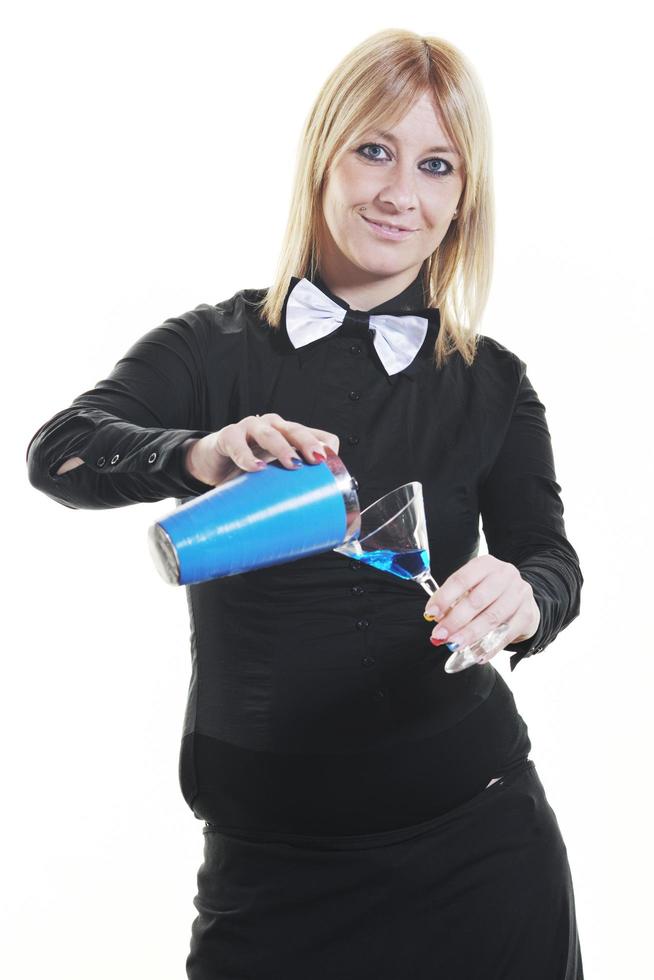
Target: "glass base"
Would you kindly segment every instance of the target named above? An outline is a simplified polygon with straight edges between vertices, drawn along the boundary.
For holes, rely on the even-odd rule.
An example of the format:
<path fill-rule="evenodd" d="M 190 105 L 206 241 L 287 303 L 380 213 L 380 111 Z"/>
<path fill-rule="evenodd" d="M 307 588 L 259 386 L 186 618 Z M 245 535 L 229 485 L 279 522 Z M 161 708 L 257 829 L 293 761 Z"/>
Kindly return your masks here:
<path fill-rule="evenodd" d="M 504 640 L 509 630 L 508 624 L 502 624 L 474 643 L 458 649 L 449 657 L 444 666 L 445 672 L 451 673 L 458 672 L 479 663 L 481 658 L 488 654 L 491 654 L 502 649 Z"/>

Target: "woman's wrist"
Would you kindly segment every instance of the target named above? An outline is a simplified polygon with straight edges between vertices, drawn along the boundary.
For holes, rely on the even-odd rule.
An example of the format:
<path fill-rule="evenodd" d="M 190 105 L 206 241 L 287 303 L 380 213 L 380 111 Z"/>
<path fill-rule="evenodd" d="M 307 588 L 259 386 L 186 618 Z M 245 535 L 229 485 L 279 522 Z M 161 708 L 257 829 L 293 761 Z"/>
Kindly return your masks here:
<path fill-rule="evenodd" d="M 536 633 L 540 625 L 541 615 L 540 609 L 534 599 L 534 618 L 535 624 L 529 633 L 528 632 L 517 637 L 510 642 L 514 643 L 519 643 L 532 638 Z"/>
<path fill-rule="evenodd" d="M 192 467 L 191 451 L 194 445 L 199 441 L 199 437 L 191 437 L 182 444 L 182 451 L 183 465 L 186 473 L 196 479 L 198 478 Z"/>

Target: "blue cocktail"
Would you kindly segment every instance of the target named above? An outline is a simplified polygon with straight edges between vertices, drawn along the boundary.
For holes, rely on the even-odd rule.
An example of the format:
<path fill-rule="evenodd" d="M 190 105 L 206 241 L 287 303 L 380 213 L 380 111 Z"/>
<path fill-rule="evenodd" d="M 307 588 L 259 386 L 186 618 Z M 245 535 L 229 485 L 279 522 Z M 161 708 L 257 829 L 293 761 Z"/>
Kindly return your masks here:
<path fill-rule="evenodd" d="M 364 509 L 360 515 L 361 526 L 358 536 L 332 550 L 404 579 L 412 579 L 422 586 L 430 596 L 440 588 L 431 574 L 426 520 L 421 482 L 413 481 L 393 490 Z M 476 642 L 460 648 L 457 644 L 445 643 L 452 653 L 443 668 L 449 673 L 457 672 L 478 663 L 481 656 L 500 650 L 510 627 L 503 623 Z"/>

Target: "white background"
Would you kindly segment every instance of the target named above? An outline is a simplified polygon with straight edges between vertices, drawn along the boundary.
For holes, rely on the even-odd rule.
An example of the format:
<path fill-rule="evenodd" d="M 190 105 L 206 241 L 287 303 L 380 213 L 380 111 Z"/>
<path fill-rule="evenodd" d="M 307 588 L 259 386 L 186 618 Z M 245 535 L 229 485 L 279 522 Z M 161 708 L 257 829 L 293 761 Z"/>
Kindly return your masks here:
<path fill-rule="evenodd" d="M 399 27 L 442 37 L 461 48 L 479 72 L 492 114 L 498 229 L 494 286 L 482 329 L 520 355 L 547 410 L 569 537 L 579 554 L 585 579 L 580 617 L 549 647 L 509 673 L 508 652 L 495 658 L 529 727 L 535 762 L 569 850 L 586 977 L 597 980 L 646 975 L 651 954 L 652 813 L 650 808 L 652 659 L 651 534 L 652 179 L 650 38 L 636 3 L 454 4 L 394 3 L 262 6 L 209 3 L 24 3 L 3 19 L 3 322 L 10 347 L 2 369 L 5 487 L 2 688 L 2 972 L 13 980 L 46 976 L 51 980 L 182 980 L 190 935 L 203 829 L 182 799 L 177 780 L 178 752 L 190 670 L 189 627 L 184 591 L 163 584 L 148 557 L 146 528 L 174 507 L 172 500 L 105 511 L 71 511 L 36 491 L 27 481 L 25 455 L 30 437 L 41 424 L 106 375 L 136 339 L 168 317 L 270 283 L 284 229 L 300 128 L 325 77 L 354 45 L 383 27 Z"/>

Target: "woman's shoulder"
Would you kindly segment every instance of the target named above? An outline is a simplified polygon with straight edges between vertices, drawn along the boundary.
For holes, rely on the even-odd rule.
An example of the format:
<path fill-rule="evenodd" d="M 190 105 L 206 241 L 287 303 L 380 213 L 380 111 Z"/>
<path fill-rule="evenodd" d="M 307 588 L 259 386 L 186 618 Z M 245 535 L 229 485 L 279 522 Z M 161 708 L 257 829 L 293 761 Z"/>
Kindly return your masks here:
<path fill-rule="evenodd" d="M 479 334 L 475 358 L 472 366 L 476 369 L 476 376 L 494 383 L 499 382 L 518 387 L 526 371 L 526 364 L 518 355 L 492 336 L 485 334 Z"/>
<path fill-rule="evenodd" d="M 184 312 L 168 317 L 162 326 L 171 343 L 196 351 L 201 360 L 213 355 L 222 357 L 237 356 L 243 344 L 253 337 L 260 343 L 269 329 L 267 324 L 258 317 L 257 306 L 265 297 L 266 289 L 250 289 L 244 288 L 215 303 L 202 302 Z"/>
<path fill-rule="evenodd" d="M 258 315 L 258 307 L 265 297 L 268 288 L 242 288 L 229 297 L 213 304 L 205 303 L 198 304 L 194 309 L 183 315 L 185 319 L 196 319 L 202 322 L 206 329 L 215 334 L 232 335 L 242 333 L 250 329 L 262 328 L 265 324 Z"/>
<path fill-rule="evenodd" d="M 511 365 L 512 368 L 517 369 L 523 362 L 517 353 L 511 350 L 495 338 L 487 334 L 480 334 L 478 340 L 478 354 L 488 362 L 500 365 Z"/>

